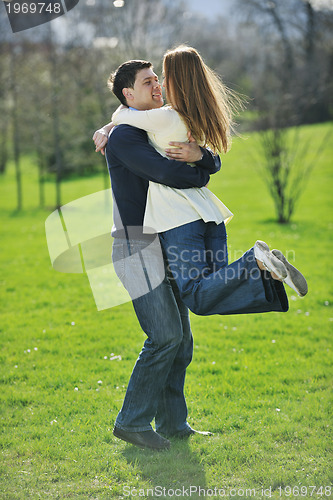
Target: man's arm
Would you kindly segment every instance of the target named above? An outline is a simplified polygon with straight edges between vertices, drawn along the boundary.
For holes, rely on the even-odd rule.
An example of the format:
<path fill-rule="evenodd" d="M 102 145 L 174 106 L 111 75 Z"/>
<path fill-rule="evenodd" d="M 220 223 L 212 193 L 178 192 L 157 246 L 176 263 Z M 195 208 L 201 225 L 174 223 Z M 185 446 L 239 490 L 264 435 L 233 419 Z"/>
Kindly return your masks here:
<path fill-rule="evenodd" d="M 194 138 L 192 137 L 191 132 L 188 132 L 189 143 L 175 142 L 171 142 L 168 144 L 177 146 L 166 150 L 167 157 L 181 162 L 191 163 L 195 163 L 199 166 L 206 169 L 211 174 L 218 172 L 221 168 L 221 160 L 219 155 L 215 155 L 211 150 L 199 147 Z M 96 147 L 95 151 L 100 152 L 104 155 L 106 145 L 108 140 L 108 136 L 114 125 L 111 121 L 110 123 L 105 125 L 94 133 L 93 138 Z"/>
<path fill-rule="evenodd" d="M 131 171 L 140 177 L 149 180 L 172 187 L 179 188 L 204 187 L 208 182 L 210 177 L 207 168 L 198 166 L 191 166 L 186 163 L 168 159 L 159 154 L 147 141 L 147 134 L 143 130 L 126 125 L 120 125 L 113 130 L 109 138 L 106 150 L 109 165 L 115 163 L 114 158 Z"/>
<path fill-rule="evenodd" d="M 203 155 L 200 161 L 196 162 L 197 165 L 208 170 L 209 174 L 212 174 L 217 173 L 221 168 L 221 159 L 219 155 L 215 155 L 211 150 L 207 148 L 207 149 L 200 147 L 201 150 Z"/>

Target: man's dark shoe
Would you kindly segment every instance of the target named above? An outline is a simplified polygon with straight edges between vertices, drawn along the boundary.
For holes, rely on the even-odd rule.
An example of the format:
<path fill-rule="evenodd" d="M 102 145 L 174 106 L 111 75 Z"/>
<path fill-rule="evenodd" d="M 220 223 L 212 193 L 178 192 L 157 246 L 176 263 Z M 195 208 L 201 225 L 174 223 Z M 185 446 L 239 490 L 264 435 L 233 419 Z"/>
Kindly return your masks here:
<path fill-rule="evenodd" d="M 210 436 L 214 434 L 208 431 L 198 431 L 191 428 L 190 428 L 183 431 L 178 432 L 170 437 L 173 437 L 179 439 L 186 439 L 190 437 L 192 435 L 196 434 L 206 436 Z"/>
<path fill-rule="evenodd" d="M 164 438 L 154 431 L 153 430 L 138 432 L 128 432 L 121 429 L 115 426 L 113 430 L 114 436 L 122 440 L 137 446 L 141 448 L 147 448 L 157 450 L 162 450 L 170 448 L 170 441 Z"/>

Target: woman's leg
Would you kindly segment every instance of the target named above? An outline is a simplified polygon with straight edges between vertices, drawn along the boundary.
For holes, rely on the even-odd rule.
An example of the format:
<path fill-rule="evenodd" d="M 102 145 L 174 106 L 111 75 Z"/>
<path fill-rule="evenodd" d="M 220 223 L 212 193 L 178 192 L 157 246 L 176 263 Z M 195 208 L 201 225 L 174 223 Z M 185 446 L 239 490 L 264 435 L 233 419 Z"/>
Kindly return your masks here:
<path fill-rule="evenodd" d="M 160 240 L 167 257 L 170 269 L 179 288 L 182 300 L 194 313 L 202 315 L 223 314 L 235 314 L 274 311 L 286 311 L 288 307 L 288 302 L 282 283 L 272 280 L 269 274 L 259 270 L 253 248 L 244 253 L 242 257 L 227 266 L 226 241 L 225 236 L 220 243 L 221 249 L 225 254 L 224 260 L 218 257 L 218 239 L 212 239 L 212 226 L 201 220 L 198 220 L 160 234 Z M 213 256 L 209 261 L 207 249 L 214 248 Z"/>
<path fill-rule="evenodd" d="M 206 252 L 206 262 L 211 272 L 215 272 L 222 268 L 226 267 L 228 263 L 227 235 L 224 223 L 218 225 L 213 222 L 207 222 L 206 225 L 206 231 L 204 239 Z"/>

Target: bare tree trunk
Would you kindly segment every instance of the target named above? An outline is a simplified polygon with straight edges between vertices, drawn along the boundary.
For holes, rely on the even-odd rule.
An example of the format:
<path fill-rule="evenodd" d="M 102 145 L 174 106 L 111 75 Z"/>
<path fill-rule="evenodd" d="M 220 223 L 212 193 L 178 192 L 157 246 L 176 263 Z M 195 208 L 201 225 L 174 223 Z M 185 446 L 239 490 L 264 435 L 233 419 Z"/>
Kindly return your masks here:
<path fill-rule="evenodd" d="M 56 47 L 53 41 L 51 23 L 49 23 L 50 56 L 51 68 L 52 94 L 52 113 L 53 135 L 54 152 L 56 173 L 56 207 L 60 209 L 61 203 L 61 196 L 62 166 L 62 159 L 60 141 L 59 116 L 59 78 Z"/>
<path fill-rule="evenodd" d="M 314 54 L 315 50 L 315 13 L 310 1 L 304 1 L 304 5 L 306 16 L 306 21 L 304 33 L 304 46 L 305 54 L 303 70 L 303 80 L 304 94 L 303 98 L 299 100 L 298 107 L 298 113 L 300 117 L 300 121 L 306 121 L 306 117 L 309 117 L 313 108 L 313 100 L 317 101 L 317 94 L 316 90 L 319 83 L 315 68 Z M 309 99 L 310 95 L 312 99 Z"/>
<path fill-rule="evenodd" d="M 310 1 L 306 1 L 305 6 L 307 15 L 307 19 L 306 34 L 305 43 L 306 57 L 308 65 L 311 66 L 313 61 L 315 42 L 315 13 Z"/>
<path fill-rule="evenodd" d="M 99 81 L 98 83 L 95 87 L 95 92 L 97 101 L 99 105 L 101 119 L 100 117 L 100 123 L 104 123 L 105 119 L 105 101 L 103 89 Z M 110 180 L 108 171 L 105 159 L 104 161 L 104 167 L 102 171 L 103 173 L 103 183 L 104 189 L 109 189 L 110 185 Z"/>
<path fill-rule="evenodd" d="M 42 115 L 42 109 L 41 107 L 38 92 L 34 96 L 33 104 L 35 109 L 35 114 L 37 118 L 34 122 L 34 128 L 33 133 L 37 159 L 38 171 L 39 197 L 39 205 L 42 209 L 45 205 L 45 181 L 46 163 L 44 151 L 45 146 L 44 145 L 43 136 L 40 118 Z"/>
<path fill-rule="evenodd" d="M 8 138 L 8 129 L 7 122 L 5 119 L 5 121 L 1 123 L 1 128 L 0 133 L 1 137 L 0 150 L 0 174 L 4 174 L 6 169 L 8 156 L 7 142 Z"/>
<path fill-rule="evenodd" d="M 23 205 L 22 200 L 22 182 L 21 177 L 20 154 L 20 135 L 18 115 L 19 112 L 18 107 L 17 78 L 17 65 L 16 63 L 18 47 L 12 46 L 11 49 L 10 80 L 10 85 L 12 96 L 12 114 L 13 138 L 12 136 L 13 144 L 13 152 L 15 168 L 16 177 L 17 197 L 17 210 L 21 210 Z"/>
<path fill-rule="evenodd" d="M 0 94 L 0 110 L 1 114 L 0 123 L 0 135 L 1 139 L 0 146 L 0 174 L 4 173 L 6 169 L 8 154 L 8 149 L 7 145 L 8 137 L 8 123 L 7 98 L 7 93 L 8 91 L 6 79 L 3 75 L 5 75 L 4 49 L 0 48 L 0 73 L 1 77 Z"/>
<path fill-rule="evenodd" d="M 45 158 L 43 152 L 43 147 L 37 140 L 36 145 L 37 160 L 38 166 L 38 173 L 39 195 L 39 205 L 42 209 L 45 205 Z M 40 134 L 39 137 L 41 137 Z"/>
<path fill-rule="evenodd" d="M 8 101 L 9 83 L 8 72 L 11 56 L 8 52 L 8 44 L 5 43 L 5 37 L 4 35 L 5 31 L 4 20 L 0 15 L 0 135 L 1 139 L 0 144 L 0 175 L 5 173 L 8 157 L 8 133 L 9 129 L 8 124 L 9 119 L 8 112 Z"/>
<path fill-rule="evenodd" d="M 274 8 L 271 8 L 270 11 L 275 24 L 280 34 L 282 43 L 284 48 L 284 58 L 286 66 L 286 70 L 285 74 L 287 75 L 288 79 L 290 79 L 290 75 L 293 71 L 294 67 L 294 63 L 293 52 L 285 27 L 277 11 L 276 7 L 276 3 L 274 0 Z M 289 73 L 289 75 L 286 74 Z"/>

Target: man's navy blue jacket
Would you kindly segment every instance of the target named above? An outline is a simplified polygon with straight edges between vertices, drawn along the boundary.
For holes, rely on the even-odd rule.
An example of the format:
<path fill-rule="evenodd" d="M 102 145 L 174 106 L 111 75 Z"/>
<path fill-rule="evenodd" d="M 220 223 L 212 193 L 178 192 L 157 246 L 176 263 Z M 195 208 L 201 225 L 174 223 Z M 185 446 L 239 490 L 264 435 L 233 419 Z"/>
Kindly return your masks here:
<path fill-rule="evenodd" d="M 204 187 L 208 182 L 211 175 L 221 169 L 221 161 L 218 155 L 214 155 L 210 150 L 201 148 L 204 157 L 194 167 L 186 163 L 168 159 L 159 154 L 148 142 L 147 132 L 128 125 L 119 125 L 112 130 L 106 149 L 106 158 L 111 180 L 112 190 L 115 204 L 114 211 L 114 226 L 112 234 L 115 238 L 120 235 L 119 230 L 127 226 L 142 226 L 144 217 L 149 180 L 176 188 Z"/>

